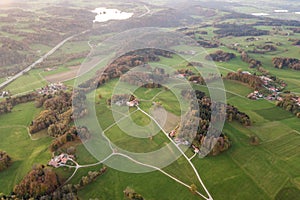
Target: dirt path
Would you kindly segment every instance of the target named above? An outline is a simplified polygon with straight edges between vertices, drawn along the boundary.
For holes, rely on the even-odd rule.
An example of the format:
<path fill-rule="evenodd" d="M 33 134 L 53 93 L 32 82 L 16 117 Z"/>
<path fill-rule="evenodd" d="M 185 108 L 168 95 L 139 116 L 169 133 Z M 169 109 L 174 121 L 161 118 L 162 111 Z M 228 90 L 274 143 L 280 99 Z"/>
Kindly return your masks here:
<path fill-rule="evenodd" d="M 78 70 L 80 69 L 80 66 L 72 66 L 74 67 L 69 67 L 70 70 L 66 72 L 58 73 L 60 74 L 55 74 L 47 76 L 46 76 L 43 78 L 49 82 L 53 83 L 62 82 L 73 79 L 74 78 L 76 78 Z"/>

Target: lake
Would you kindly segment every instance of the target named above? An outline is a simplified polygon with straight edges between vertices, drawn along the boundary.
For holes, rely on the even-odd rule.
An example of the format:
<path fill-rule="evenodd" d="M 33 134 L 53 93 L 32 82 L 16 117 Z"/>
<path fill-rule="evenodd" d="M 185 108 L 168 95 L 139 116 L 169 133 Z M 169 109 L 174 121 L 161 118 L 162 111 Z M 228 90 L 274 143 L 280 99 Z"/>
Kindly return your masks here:
<path fill-rule="evenodd" d="M 106 22 L 110 20 L 124 20 L 128 19 L 132 17 L 134 13 L 131 13 L 123 12 L 117 9 L 98 8 L 97 8 L 96 9 L 92 11 L 92 12 L 97 14 L 95 18 L 96 19 L 92 21 L 95 23 L 96 22 Z"/>
<path fill-rule="evenodd" d="M 270 14 L 264 13 L 252 13 L 253 16 L 268 16 Z"/>

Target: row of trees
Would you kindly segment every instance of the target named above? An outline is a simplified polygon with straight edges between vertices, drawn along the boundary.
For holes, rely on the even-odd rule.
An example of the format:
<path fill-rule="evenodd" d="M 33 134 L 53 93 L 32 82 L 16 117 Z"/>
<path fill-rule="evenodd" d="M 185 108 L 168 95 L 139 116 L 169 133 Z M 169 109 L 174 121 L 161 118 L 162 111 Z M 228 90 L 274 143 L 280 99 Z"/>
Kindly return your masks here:
<path fill-rule="evenodd" d="M 105 166 L 100 169 L 101 170 L 95 171 L 89 171 L 87 175 L 88 176 L 83 176 L 80 181 L 78 185 L 77 183 L 75 186 L 75 188 L 79 189 L 83 187 L 96 180 L 97 178 L 98 177 L 102 175 L 107 171 L 107 167 Z"/>
<path fill-rule="evenodd" d="M 300 118 L 300 97 L 297 96 L 293 94 L 289 94 L 284 97 L 283 97 L 282 101 L 279 101 L 275 104 L 279 107 L 281 107 L 286 110 L 293 113 L 294 114 L 299 118 Z"/>
<path fill-rule="evenodd" d="M 251 87 L 252 88 L 256 90 L 258 90 L 262 89 L 263 83 L 263 81 L 257 76 L 245 73 L 240 72 L 234 73 L 236 72 L 229 72 L 226 77 L 227 79 L 239 81 L 245 83 Z"/>
<path fill-rule="evenodd" d="M 262 65 L 262 63 L 260 61 L 256 60 L 255 59 L 250 57 L 247 53 L 248 52 L 243 51 L 241 54 L 241 57 L 242 61 L 247 62 L 245 63 L 249 63 L 249 68 L 254 68 L 261 67 Z"/>
<path fill-rule="evenodd" d="M 15 97 L 9 97 L 5 99 L 5 101 L 0 102 L 0 115 L 3 114 L 11 112 L 14 106 L 18 105 L 18 104 L 30 102 L 34 101 L 38 95 L 38 94 L 34 92 L 32 93 L 31 93 Z"/>
<path fill-rule="evenodd" d="M 60 148 L 67 143 L 73 141 L 77 141 L 75 140 L 80 139 L 84 141 L 90 138 L 90 133 L 87 127 L 80 127 L 70 126 L 66 132 L 58 136 L 51 142 L 50 147 L 50 151 L 54 152 L 58 150 Z M 66 153 L 70 154 L 72 153 L 68 152 Z"/>
<path fill-rule="evenodd" d="M 208 60 L 211 60 L 219 62 L 226 62 L 236 57 L 236 55 L 232 53 L 228 53 L 221 50 L 219 50 L 214 53 L 212 53 L 206 56 L 207 61 Z"/>
<path fill-rule="evenodd" d="M 198 90 L 195 91 L 183 90 L 181 94 L 185 99 L 191 99 L 195 97 L 197 98 L 197 102 L 192 102 L 191 109 L 188 113 L 184 119 L 188 119 L 188 121 L 184 121 L 180 126 L 179 131 L 180 134 L 179 137 L 184 138 L 188 140 L 192 139 L 194 140 L 193 145 L 199 148 L 206 149 L 210 151 L 211 155 L 217 155 L 230 147 L 230 141 L 228 137 L 218 129 L 211 126 L 211 122 L 215 121 L 219 121 L 222 113 L 226 112 L 226 119 L 230 122 L 235 120 L 244 125 L 247 126 L 251 125 L 251 121 L 249 116 L 245 113 L 241 112 L 235 107 L 231 105 L 225 105 L 216 103 L 212 104 L 211 98 L 206 97 L 204 93 Z M 197 126 L 197 134 L 195 138 L 190 138 L 190 131 L 194 130 L 195 126 Z M 217 116 L 212 117 L 212 111 L 217 111 L 215 110 L 219 110 L 222 112 L 218 112 Z M 191 124 L 190 121 L 194 121 L 191 119 L 197 120 L 200 124 Z M 208 132 L 210 133 L 208 136 Z"/>
<path fill-rule="evenodd" d="M 214 31 L 214 33 L 218 34 L 221 37 L 233 36 L 237 37 L 242 36 L 255 36 L 268 35 L 269 33 L 269 31 L 256 29 L 252 25 L 246 24 L 241 25 L 228 23 L 225 23 L 221 24 L 217 24 L 215 27 L 220 29 Z"/>
<path fill-rule="evenodd" d="M 128 187 L 123 191 L 125 197 L 129 200 L 144 200 L 144 198 L 139 194 L 135 192 L 132 188 Z"/>
<path fill-rule="evenodd" d="M 120 76 L 126 73 L 131 69 L 138 66 L 143 66 L 147 67 L 146 63 L 151 62 L 156 62 L 160 60 L 159 56 L 168 57 L 168 58 L 172 57 L 172 53 L 164 50 L 154 49 L 141 49 L 143 50 L 139 50 L 132 52 L 130 52 L 118 58 L 113 62 L 107 66 L 107 67 L 104 71 L 97 71 L 96 76 L 85 82 L 80 85 L 79 86 L 82 91 L 87 92 L 92 90 L 96 88 L 95 87 L 99 87 L 104 84 L 108 81 L 112 79 L 122 77 Z M 96 86 L 95 85 L 96 82 Z"/>

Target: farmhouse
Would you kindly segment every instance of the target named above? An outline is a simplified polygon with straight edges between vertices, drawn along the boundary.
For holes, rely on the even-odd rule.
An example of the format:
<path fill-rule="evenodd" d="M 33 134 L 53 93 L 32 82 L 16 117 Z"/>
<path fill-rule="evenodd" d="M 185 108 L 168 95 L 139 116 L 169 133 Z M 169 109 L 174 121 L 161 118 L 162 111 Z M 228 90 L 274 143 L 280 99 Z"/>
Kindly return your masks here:
<path fill-rule="evenodd" d="M 136 99 L 133 100 L 126 103 L 126 105 L 130 107 L 134 107 L 139 105 L 139 101 Z"/>
<path fill-rule="evenodd" d="M 62 83 L 53 83 L 51 84 L 41 88 L 38 90 L 36 91 L 40 94 L 44 94 L 48 95 L 49 94 L 53 94 L 59 91 L 62 91 L 67 89 L 67 87 Z"/>
<path fill-rule="evenodd" d="M 174 138 L 176 133 L 176 132 L 177 131 L 173 130 L 169 133 L 169 137 Z"/>
<path fill-rule="evenodd" d="M 9 95 L 9 92 L 5 91 L 1 91 L 3 92 L 0 92 L 0 98 L 3 98 Z"/>
<path fill-rule="evenodd" d="M 61 154 L 58 156 L 56 156 L 49 161 L 48 165 L 51 166 L 55 167 L 56 168 L 67 163 L 68 160 L 72 160 L 75 159 L 73 155 L 70 155 L 62 153 L 63 154 Z"/>

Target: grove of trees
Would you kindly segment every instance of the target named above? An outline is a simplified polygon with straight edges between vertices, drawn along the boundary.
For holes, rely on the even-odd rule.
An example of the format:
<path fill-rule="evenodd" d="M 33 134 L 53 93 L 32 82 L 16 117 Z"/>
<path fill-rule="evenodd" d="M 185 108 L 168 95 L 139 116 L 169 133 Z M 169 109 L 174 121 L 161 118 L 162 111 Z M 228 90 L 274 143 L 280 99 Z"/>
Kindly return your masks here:
<path fill-rule="evenodd" d="M 282 68 L 287 68 L 296 70 L 300 70 L 300 60 L 295 58 L 286 58 L 274 57 L 272 60 L 273 65 L 275 68 L 284 69 Z"/>
<path fill-rule="evenodd" d="M 50 168 L 48 168 L 43 165 L 35 165 L 31 171 L 26 175 L 20 183 L 15 186 L 14 190 L 13 190 L 16 195 L 21 198 L 27 199 L 30 197 L 38 198 L 44 195 L 50 194 L 56 190 L 61 184 L 59 180 L 58 175 Z"/>
<path fill-rule="evenodd" d="M 258 90 L 262 89 L 263 83 L 263 81 L 257 76 L 245 73 L 240 72 L 234 73 L 236 72 L 229 72 L 226 77 L 227 79 L 239 81 L 245 83 L 251 87 L 252 88 L 256 90 Z"/>
<path fill-rule="evenodd" d="M 208 60 L 211 60 L 219 62 L 226 62 L 236 57 L 236 55 L 232 53 L 228 53 L 221 50 L 219 50 L 214 53 L 212 53 L 206 56 L 207 61 Z"/>
<path fill-rule="evenodd" d="M 300 97 L 295 95 L 296 94 L 288 94 L 283 97 L 282 101 L 279 101 L 275 104 L 279 107 L 281 107 L 286 110 L 292 113 L 298 117 L 299 119 L 300 117 Z"/>
<path fill-rule="evenodd" d="M 4 151 L 0 151 L 0 172 L 4 170 L 10 166 L 12 162 L 12 160 L 10 156 Z"/>

